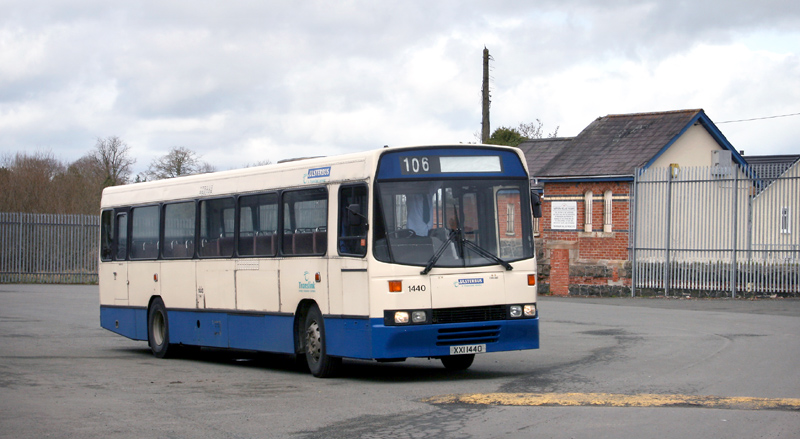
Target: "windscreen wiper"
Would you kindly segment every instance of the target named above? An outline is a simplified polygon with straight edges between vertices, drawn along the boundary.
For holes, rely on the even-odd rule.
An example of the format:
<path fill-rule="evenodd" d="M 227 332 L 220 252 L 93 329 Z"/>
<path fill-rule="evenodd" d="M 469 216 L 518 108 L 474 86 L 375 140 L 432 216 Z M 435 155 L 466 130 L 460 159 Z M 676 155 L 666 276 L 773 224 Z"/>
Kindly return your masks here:
<path fill-rule="evenodd" d="M 420 274 L 424 275 L 430 272 L 433 267 L 438 260 L 444 252 L 447 247 L 451 242 L 455 242 L 457 238 L 460 234 L 460 230 L 455 229 L 450 231 L 448 238 L 438 249 L 434 255 L 430 259 L 424 269 Z"/>
<path fill-rule="evenodd" d="M 441 245 L 437 251 L 428 262 L 424 270 L 420 271 L 422 275 L 429 273 L 435 264 L 444 252 L 448 244 L 457 240 L 460 244 L 473 250 L 481 256 L 496 262 L 504 267 L 508 271 L 512 270 L 513 268 L 510 264 L 497 256 L 489 252 L 471 241 L 461 237 L 461 232 L 458 228 L 454 230 L 451 230 L 447 240 Z"/>
<path fill-rule="evenodd" d="M 501 265 L 509 271 L 514 268 L 507 262 L 502 259 L 479 246 L 473 242 L 466 239 L 462 239 L 462 244 L 467 247 L 473 249 L 477 253 L 482 256 L 486 258 L 494 261 Z"/>

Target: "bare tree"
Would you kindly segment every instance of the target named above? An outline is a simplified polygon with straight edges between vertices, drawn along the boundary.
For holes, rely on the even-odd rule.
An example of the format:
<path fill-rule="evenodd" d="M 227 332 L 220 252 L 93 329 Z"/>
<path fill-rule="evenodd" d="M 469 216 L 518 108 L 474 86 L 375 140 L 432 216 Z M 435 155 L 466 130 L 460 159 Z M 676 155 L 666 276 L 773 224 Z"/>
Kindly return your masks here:
<path fill-rule="evenodd" d="M 84 214 L 96 215 L 99 211 L 102 191 L 104 187 L 108 186 L 108 176 L 98 163 L 93 154 L 89 153 L 67 166 L 66 171 L 56 177 L 55 181 L 60 192 L 59 203 L 65 213 Z"/>
<path fill-rule="evenodd" d="M 535 122 L 525 123 L 520 123 L 517 131 L 524 137 L 528 139 L 539 139 L 544 138 L 543 126 L 543 122 L 537 118 Z M 546 136 L 548 138 L 552 138 L 557 137 L 559 127 L 557 126 L 554 131 Z"/>
<path fill-rule="evenodd" d="M 195 152 L 185 147 L 173 147 L 167 154 L 152 161 L 146 173 L 147 180 L 156 180 L 203 173 L 212 172 L 216 169 L 210 164 L 201 160 L 199 155 Z"/>
<path fill-rule="evenodd" d="M 249 163 L 244 166 L 245 168 L 269 165 L 273 163 L 271 159 L 266 159 L 264 160 L 258 161 L 254 163 Z"/>
<path fill-rule="evenodd" d="M 96 164 L 102 171 L 104 175 L 103 187 L 113 186 L 127 183 L 130 178 L 132 165 L 137 161 L 129 156 L 130 146 L 126 143 L 116 136 L 110 136 L 106 138 L 98 138 L 93 152 L 88 155 L 97 162 Z"/>
<path fill-rule="evenodd" d="M 3 156 L 0 177 L 0 211 L 36 213 L 64 213 L 60 205 L 61 199 L 57 177 L 65 172 L 65 166 L 53 156 L 52 152 L 37 152 L 33 154 L 21 153 Z"/>

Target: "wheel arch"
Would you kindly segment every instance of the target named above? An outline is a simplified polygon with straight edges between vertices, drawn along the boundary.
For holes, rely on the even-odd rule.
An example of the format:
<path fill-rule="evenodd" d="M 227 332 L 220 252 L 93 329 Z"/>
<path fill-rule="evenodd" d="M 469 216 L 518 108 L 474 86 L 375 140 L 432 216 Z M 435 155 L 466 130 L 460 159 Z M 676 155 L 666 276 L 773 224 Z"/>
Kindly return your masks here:
<path fill-rule="evenodd" d="M 314 299 L 304 299 L 299 302 L 294 315 L 293 330 L 294 343 L 295 353 L 302 353 L 303 351 L 302 341 L 300 335 L 303 329 L 304 322 L 309 310 L 313 306 L 319 306 Z"/>
<path fill-rule="evenodd" d="M 166 305 L 163 300 L 163 298 L 159 295 L 152 295 L 149 300 L 147 306 L 145 326 L 147 328 L 149 328 L 149 324 L 150 314 L 153 304 L 156 300 L 160 300 L 166 310 Z M 148 333 L 149 335 L 149 330 Z"/>

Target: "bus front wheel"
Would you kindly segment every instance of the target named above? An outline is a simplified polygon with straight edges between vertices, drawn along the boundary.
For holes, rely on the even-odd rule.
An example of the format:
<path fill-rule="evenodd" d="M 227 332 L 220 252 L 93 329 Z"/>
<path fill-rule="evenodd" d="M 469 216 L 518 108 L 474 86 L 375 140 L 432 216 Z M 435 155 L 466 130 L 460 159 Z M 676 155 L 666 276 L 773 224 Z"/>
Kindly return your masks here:
<path fill-rule="evenodd" d="M 441 357 L 441 361 L 446 369 L 454 371 L 462 371 L 468 369 L 472 364 L 474 360 L 475 356 L 474 354 L 469 354 L 465 355 L 460 355 Z"/>
<path fill-rule="evenodd" d="M 149 345 L 154 356 L 158 358 L 165 358 L 171 355 L 172 351 L 169 341 L 169 327 L 168 318 L 165 306 L 163 302 L 160 298 L 156 298 L 151 304 L 148 313 L 148 339 Z"/>
<path fill-rule="evenodd" d="M 327 347 L 324 323 L 321 312 L 317 306 L 313 305 L 308 311 L 303 328 L 304 330 L 302 335 L 303 345 L 303 350 L 309 369 L 314 376 L 322 378 L 334 376 L 337 372 L 341 364 L 342 359 L 339 357 L 332 357 L 327 354 Z"/>

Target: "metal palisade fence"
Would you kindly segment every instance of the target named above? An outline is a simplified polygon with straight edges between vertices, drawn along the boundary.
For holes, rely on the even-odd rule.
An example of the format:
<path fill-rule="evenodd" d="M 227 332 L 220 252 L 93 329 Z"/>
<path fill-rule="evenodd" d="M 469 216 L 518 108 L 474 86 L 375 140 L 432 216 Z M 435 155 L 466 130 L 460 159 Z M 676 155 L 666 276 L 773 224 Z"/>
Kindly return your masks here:
<path fill-rule="evenodd" d="M 98 256 L 100 217 L 91 215 L 71 215 L 14 213 L 0 212 L 0 283 L 96 283 L 98 279 Z"/>
<path fill-rule="evenodd" d="M 632 295 L 638 290 L 650 290 L 656 294 L 724 297 L 800 295 L 800 161 L 790 166 L 731 167 L 663 168 L 637 170 L 634 185 L 635 201 L 631 227 Z"/>

